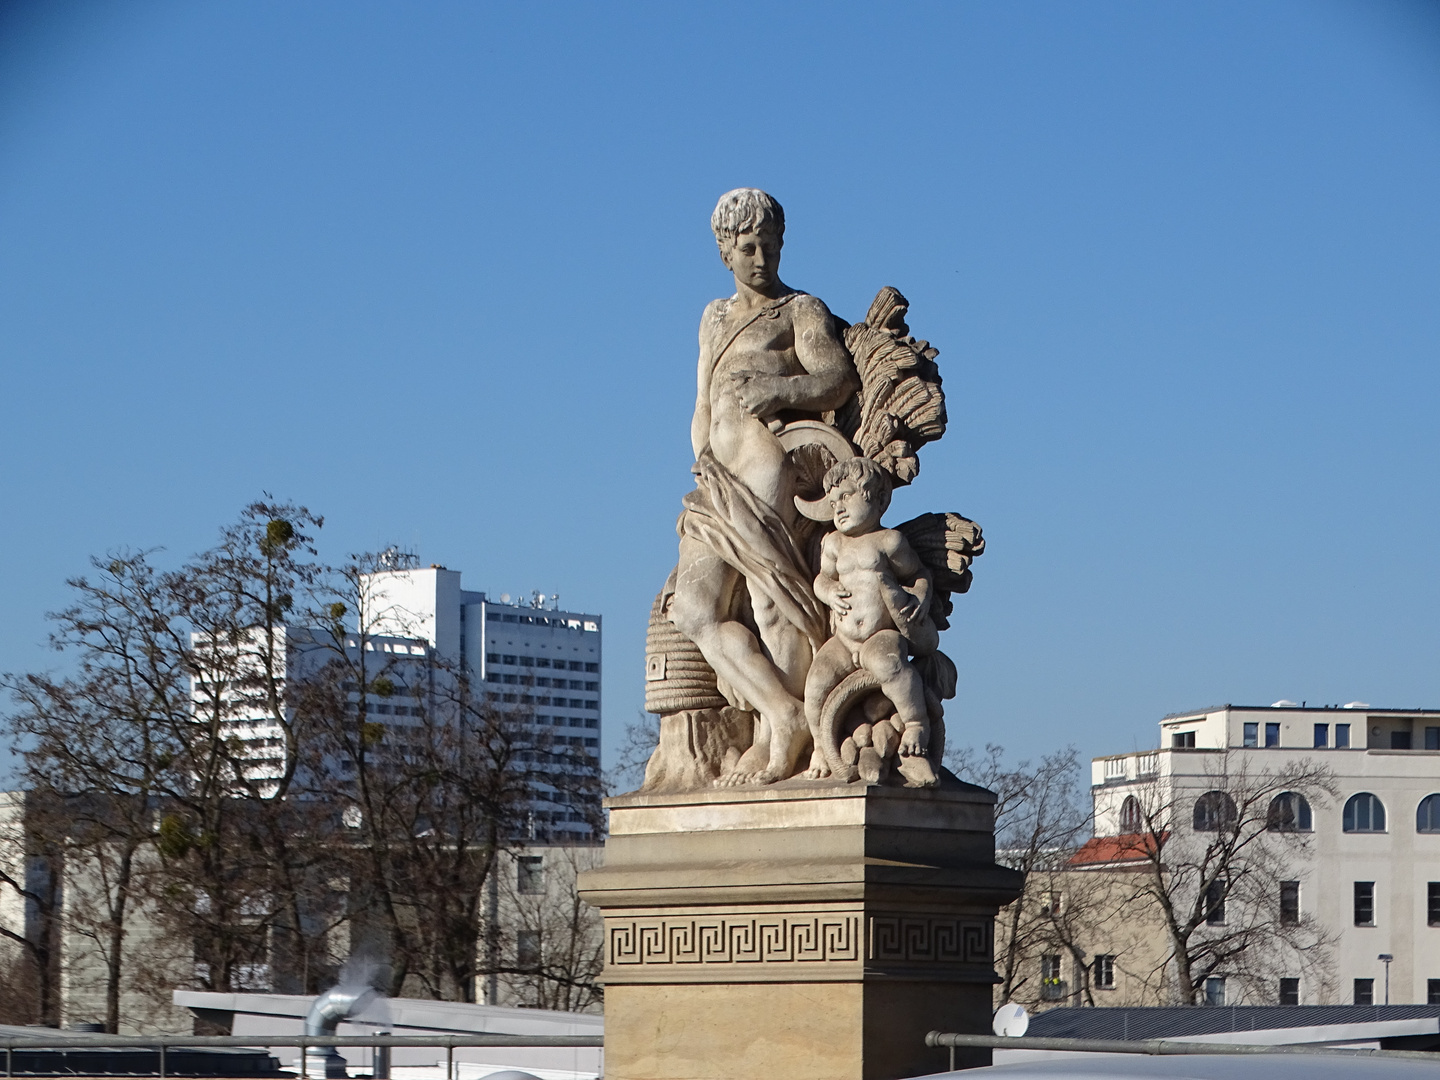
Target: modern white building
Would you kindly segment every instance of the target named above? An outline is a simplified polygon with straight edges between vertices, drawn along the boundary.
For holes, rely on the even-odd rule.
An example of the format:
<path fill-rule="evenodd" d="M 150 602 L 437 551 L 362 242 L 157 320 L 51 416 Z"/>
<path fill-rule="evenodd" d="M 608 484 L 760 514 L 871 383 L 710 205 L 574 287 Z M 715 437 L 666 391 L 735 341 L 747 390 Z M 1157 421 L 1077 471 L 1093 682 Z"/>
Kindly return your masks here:
<path fill-rule="evenodd" d="M 1101 850 L 1125 848 L 1109 839 L 1139 833 L 1141 808 L 1147 798 L 1174 807 L 1174 829 L 1201 828 L 1206 793 L 1218 787 L 1220 774 L 1280 774 L 1307 760 L 1327 767 L 1339 788 L 1337 799 L 1291 801 L 1277 811 L 1285 830 L 1310 833 L 1300 850 L 1294 882 L 1275 882 L 1275 900 L 1312 916 L 1335 937 L 1334 976 L 1327 988 L 1295 977 L 1278 980 L 1272 1000 L 1239 1002 L 1253 1005 L 1382 1004 L 1393 1004 L 1440 1004 L 1440 710 L 1374 708 L 1359 702 L 1333 707 L 1304 707 L 1287 701 L 1264 707 L 1223 705 L 1163 717 L 1159 750 L 1096 758 L 1091 765 L 1096 838 L 1088 846 L 1087 864 L 1111 861 Z M 1184 809 L 1194 802 L 1194 821 Z"/>
<path fill-rule="evenodd" d="M 490 601 L 484 593 L 462 589 L 460 572 L 434 565 L 427 569 L 393 569 L 365 575 L 361 618 L 367 623 L 342 643 L 352 657 L 363 647 L 376 655 L 375 670 L 383 669 L 407 693 L 367 697 L 367 713 L 401 728 L 433 687 L 435 659 L 461 666 L 483 685 L 487 701 L 513 713 L 514 721 L 563 754 L 522 751 L 522 759 L 540 779 L 536 783 L 529 830 L 531 839 L 570 844 L 593 839 L 600 814 L 599 767 L 601 751 L 601 616 L 558 610 L 539 592 L 529 604 Z M 284 767 L 284 732 L 278 721 L 241 695 L 231 702 L 224 725 L 249 751 L 248 780 L 262 782 L 280 776 Z M 329 642 L 327 632 L 300 626 L 277 629 L 275 653 L 285 657 L 284 679 L 292 682 L 302 679 L 333 657 L 339 642 Z M 595 783 L 574 783 L 575 762 Z M 360 689 L 346 684 L 354 702 Z M 204 695 L 195 691 L 198 708 Z"/>

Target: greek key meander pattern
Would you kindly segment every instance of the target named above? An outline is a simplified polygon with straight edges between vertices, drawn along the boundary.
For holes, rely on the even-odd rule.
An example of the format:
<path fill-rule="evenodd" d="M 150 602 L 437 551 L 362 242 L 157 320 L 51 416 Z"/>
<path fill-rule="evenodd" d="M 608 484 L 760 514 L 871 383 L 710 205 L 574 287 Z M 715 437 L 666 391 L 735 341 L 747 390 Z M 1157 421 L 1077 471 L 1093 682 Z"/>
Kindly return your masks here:
<path fill-rule="evenodd" d="M 607 927 L 608 963 L 616 966 L 639 965 L 857 962 L 863 959 L 894 963 L 991 963 L 993 924 L 987 920 L 918 915 L 871 915 L 867 943 L 861 936 L 860 913 L 831 912 L 753 915 L 699 916 L 616 920 Z"/>

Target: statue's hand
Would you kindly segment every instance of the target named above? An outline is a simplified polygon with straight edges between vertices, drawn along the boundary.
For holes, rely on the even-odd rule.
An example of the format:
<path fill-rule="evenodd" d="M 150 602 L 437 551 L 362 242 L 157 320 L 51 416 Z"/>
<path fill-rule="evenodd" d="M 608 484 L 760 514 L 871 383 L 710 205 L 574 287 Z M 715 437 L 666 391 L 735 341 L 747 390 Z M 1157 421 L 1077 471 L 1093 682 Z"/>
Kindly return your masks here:
<path fill-rule="evenodd" d="M 765 417 L 773 414 L 781 408 L 778 377 L 767 373 L 748 370 L 732 372 L 730 377 L 736 397 L 744 408 L 754 416 Z"/>

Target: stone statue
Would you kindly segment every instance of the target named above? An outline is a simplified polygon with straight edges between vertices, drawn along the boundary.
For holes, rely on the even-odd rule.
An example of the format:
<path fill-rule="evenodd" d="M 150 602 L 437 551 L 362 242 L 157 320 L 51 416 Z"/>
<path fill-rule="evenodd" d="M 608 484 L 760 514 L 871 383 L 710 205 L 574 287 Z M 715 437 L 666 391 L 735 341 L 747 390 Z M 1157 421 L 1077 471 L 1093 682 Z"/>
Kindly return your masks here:
<path fill-rule="evenodd" d="M 700 322 L 696 405 L 691 427 L 696 488 L 683 499 L 678 564 L 656 601 L 647 638 L 647 708 L 662 715 L 661 742 L 650 762 L 643 790 L 679 790 L 778 782 L 803 774 L 813 779 L 853 780 L 859 755 L 846 765 L 849 748 L 869 750 L 858 771 L 869 782 L 882 782 L 889 754 L 907 785 L 933 785 L 944 736 L 940 701 L 955 694 L 955 667 L 936 647 L 950 610 L 949 595 L 969 588 L 969 561 L 984 550 L 978 527 L 957 515 L 926 515 L 893 529 L 878 529 L 879 513 L 862 535 L 831 532 L 831 506 L 822 482 L 833 465 L 851 460 L 869 479 L 866 493 L 910 483 L 918 473 L 918 448 L 944 433 L 945 412 L 934 348 L 908 335 L 905 298 L 891 287 L 881 290 L 863 323 L 851 326 L 833 316 L 821 300 L 783 284 L 778 274 L 785 219 L 780 203 L 757 189 L 738 189 L 722 196 L 711 219 L 721 258 L 734 277 L 735 295 L 709 303 Z M 899 607 L 862 634 L 856 629 L 861 592 L 841 597 L 815 575 L 827 552 L 858 551 L 887 544 L 890 577 L 908 582 L 910 601 L 889 597 Z M 895 716 L 893 745 L 881 727 Z"/>

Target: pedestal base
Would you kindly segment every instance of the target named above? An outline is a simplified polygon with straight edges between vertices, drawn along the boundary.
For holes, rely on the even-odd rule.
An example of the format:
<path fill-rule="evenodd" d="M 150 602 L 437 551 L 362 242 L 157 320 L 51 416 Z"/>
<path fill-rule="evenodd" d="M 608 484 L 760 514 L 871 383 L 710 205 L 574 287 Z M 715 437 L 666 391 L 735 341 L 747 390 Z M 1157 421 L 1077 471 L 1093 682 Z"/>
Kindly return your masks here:
<path fill-rule="evenodd" d="M 892 1080 L 946 1069 L 949 1052 L 924 1047 L 928 1030 L 987 1032 L 990 1023 L 994 912 L 1019 892 L 1020 875 L 993 863 L 993 794 L 952 780 L 946 787 L 925 790 L 791 783 L 771 787 L 668 795 L 632 795 L 613 798 L 604 866 L 581 876 L 582 896 L 604 913 L 606 950 L 606 1080 Z"/>

